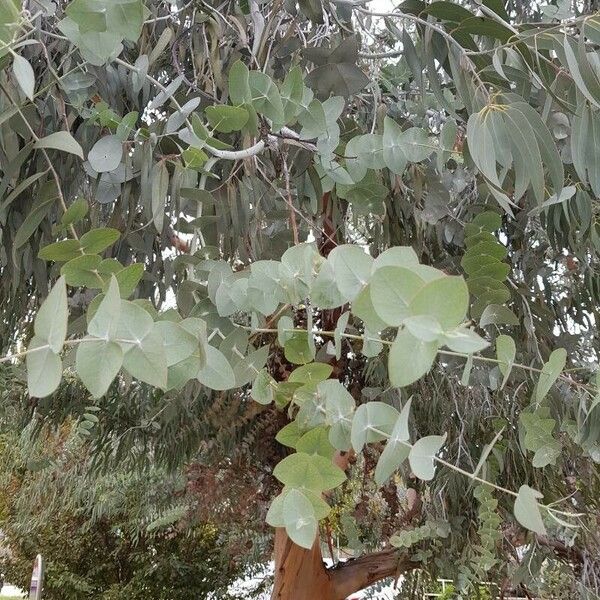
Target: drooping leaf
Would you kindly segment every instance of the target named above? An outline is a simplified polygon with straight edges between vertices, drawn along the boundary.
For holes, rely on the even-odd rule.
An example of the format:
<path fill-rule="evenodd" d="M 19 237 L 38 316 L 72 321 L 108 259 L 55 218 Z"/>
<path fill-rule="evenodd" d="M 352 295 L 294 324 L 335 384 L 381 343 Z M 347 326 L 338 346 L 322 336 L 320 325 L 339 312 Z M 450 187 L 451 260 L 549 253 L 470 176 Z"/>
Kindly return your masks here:
<path fill-rule="evenodd" d="M 352 446 L 357 453 L 362 451 L 365 444 L 380 441 L 390 434 L 398 417 L 398 411 L 393 407 L 380 401 L 373 401 L 360 405 L 356 411 L 352 423 L 351 438 Z"/>
<path fill-rule="evenodd" d="M 73 154 L 77 156 L 83 160 L 84 156 L 81 146 L 69 132 L 65 131 L 58 131 L 36 141 L 35 148 L 54 149 Z"/>
<path fill-rule="evenodd" d="M 418 380 L 430 370 L 437 355 L 438 347 L 438 342 L 425 342 L 416 338 L 406 329 L 401 329 L 398 334 L 390 349 L 388 361 L 388 370 L 390 382 L 393 386 L 404 387 Z"/>
<path fill-rule="evenodd" d="M 395 423 L 390 436 L 380 457 L 377 463 L 374 476 L 376 482 L 379 486 L 383 485 L 392 474 L 402 463 L 408 456 L 411 448 L 408 442 L 410 437 L 408 423 L 412 398 L 410 398 L 403 407 Z"/>
<path fill-rule="evenodd" d="M 253 399 L 260 404 L 267 405 L 274 401 L 277 388 L 277 383 L 271 376 L 266 369 L 262 369 L 255 378 L 252 386 L 252 390 L 251 394 Z"/>
<path fill-rule="evenodd" d="M 44 343 L 48 344 L 53 352 L 57 354 L 62 350 L 67 332 L 68 310 L 66 286 L 64 277 L 60 277 L 42 304 L 35 318 L 34 325 L 34 332 L 37 339 Z"/>
<path fill-rule="evenodd" d="M 26 357 L 27 377 L 27 381 L 28 391 L 31 396 L 41 398 L 45 397 L 53 393 L 61 382 L 63 370 L 62 363 L 59 355 L 50 348 L 47 341 L 41 338 L 34 336 L 30 343 Z"/>
<path fill-rule="evenodd" d="M 514 504 L 514 513 L 515 517 L 520 524 L 527 529 L 539 535 L 546 535 L 546 530 L 544 525 L 542 519 L 538 503 L 538 499 L 544 497 L 541 493 L 526 485 L 522 485 L 519 490 L 517 497 Z"/>
<path fill-rule="evenodd" d="M 213 390 L 226 390 L 235 387 L 235 376 L 231 366 L 222 352 L 212 346 L 206 346 L 206 363 L 196 375 L 196 378 L 204 385 Z"/>
<path fill-rule="evenodd" d="M 33 101 L 35 86 L 35 75 L 32 67 L 28 60 L 19 54 L 15 54 L 13 57 L 13 63 L 12 67 L 13 73 L 22 91 L 29 100 Z"/>
<path fill-rule="evenodd" d="M 123 360 L 123 352 L 118 342 L 99 340 L 90 341 L 86 339 L 78 345 L 76 356 L 76 366 L 77 372 L 83 383 L 95 399 L 104 395 L 121 368 Z"/>
<path fill-rule="evenodd" d="M 548 360 L 544 365 L 537 384 L 536 391 L 536 402 L 540 403 L 545 397 L 562 372 L 566 364 L 567 354 L 565 348 L 560 348 L 553 351 Z"/>
<path fill-rule="evenodd" d="M 283 500 L 282 513 L 283 521 L 288 535 L 293 542 L 306 549 L 310 549 L 313 545 L 315 541 L 318 527 L 317 521 L 312 504 L 308 498 L 301 492 L 292 488 Z"/>
<path fill-rule="evenodd" d="M 435 465 L 434 458 L 440 450 L 445 442 L 446 436 L 433 435 L 419 439 L 411 448 L 409 454 L 409 460 L 410 466 L 414 474 L 420 479 L 427 481 L 433 479 L 435 472 Z"/>
<path fill-rule="evenodd" d="M 498 361 L 499 361 L 498 366 L 504 377 L 503 386 L 507 380 L 511 372 L 516 353 L 516 346 L 514 340 L 509 336 L 501 334 L 496 341 L 496 350 Z"/>
<path fill-rule="evenodd" d="M 169 174 L 165 162 L 161 161 L 154 171 L 152 179 L 151 197 L 152 205 L 152 218 L 157 231 L 162 232 L 165 216 L 165 210 L 169 181 Z"/>

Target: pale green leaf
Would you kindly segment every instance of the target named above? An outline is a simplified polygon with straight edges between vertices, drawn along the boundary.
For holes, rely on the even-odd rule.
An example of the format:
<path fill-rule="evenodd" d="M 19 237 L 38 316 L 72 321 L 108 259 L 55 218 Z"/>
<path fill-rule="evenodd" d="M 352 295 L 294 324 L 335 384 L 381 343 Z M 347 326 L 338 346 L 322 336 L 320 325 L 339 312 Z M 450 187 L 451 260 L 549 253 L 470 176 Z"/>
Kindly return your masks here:
<path fill-rule="evenodd" d="M 282 516 L 286 531 L 291 540 L 297 545 L 306 549 L 310 549 L 315 542 L 318 529 L 318 525 L 314 510 L 311 502 L 303 493 L 293 488 L 285 497 L 283 501 L 282 512 Z"/>
<path fill-rule="evenodd" d="M 111 228 L 98 228 L 87 231 L 80 239 L 80 244 L 86 254 L 96 254 L 101 252 L 116 242 L 120 238 L 120 233 L 117 229 Z"/>
<path fill-rule="evenodd" d="M 386 116 L 384 120 L 383 147 L 383 157 L 387 167 L 394 173 L 400 175 L 404 172 L 407 164 L 407 158 L 404 150 L 405 146 L 403 142 L 403 132 L 399 125 L 393 120 Z"/>
<path fill-rule="evenodd" d="M 118 284 L 115 277 L 111 276 L 109 287 L 103 299 L 90 322 L 88 326 L 89 335 L 108 340 L 116 339 L 120 321 L 120 315 L 122 302 L 120 296 Z"/>
<path fill-rule="evenodd" d="M 13 73 L 22 91 L 29 100 L 33 101 L 35 88 L 35 75 L 32 67 L 28 60 L 18 54 L 14 54 L 12 67 Z"/>
<path fill-rule="evenodd" d="M 77 372 L 85 387 L 89 390 L 93 397 L 98 398 L 104 395 L 121 368 L 123 360 L 123 352 L 119 344 L 115 342 L 99 340 L 89 341 L 87 339 L 79 344 L 76 355 L 76 366 Z"/>
<path fill-rule="evenodd" d="M 296 446 L 296 451 L 308 454 L 317 454 L 331 460 L 335 452 L 335 449 L 329 441 L 329 432 L 327 427 L 319 426 L 304 433 L 297 441 Z"/>
<path fill-rule="evenodd" d="M 101 173 L 113 171 L 118 167 L 122 160 L 123 148 L 121 139 L 115 135 L 109 135 L 101 138 L 97 141 L 88 153 L 88 160 L 92 169 L 98 173 Z"/>
<path fill-rule="evenodd" d="M 496 350 L 498 361 L 499 361 L 498 366 L 504 377 L 503 386 L 508 379 L 513 365 L 516 354 L 516 346 L 514 341 L 510 336 L 504 335 L 499 335 L 496 341 Z"/>
<path fill-rule="evenodd" d="M 304 365 L 297 368 L 289 375 L 288 380 L 290 382 L 296 382 L 304 384 L 316 384 L 329 378 L 333 370 L 332 366 L 325 363 L 316 362 Z"/>
<path fill-rule="evenodd" d="M 150 329 L 138 343 L 133 345 L 125 354 L 123 360 L 123 367 L 135 378 L 156 387 L 164 389 L 167 387 L 167 363 L 162 335 L 158 329 Z"/>
<path fill-rule="evenodd" d="M 328 459 L 318 455 L 299 452 L 288 456 L 278 463 L 273 471 L 273 476 L 284 484 L 293 487 L 304 487 L 319 492 L 325 491 L 339 486 L 345 481 L 346 477 L 343 471 Z"/>
<path fill-rule="evenodd" d="M 156 229 L 159 233 L 162 232 L 165 216 L 165 211 L 169 182 L 169 173 L 165 161 L 161 161 L 155 166 L 153 170 L 151 192 L 152 218 Z"/>
<path fill-rule="evenodd" d="M 488 347 L 489 343 L 471 329 L 464 326 L 460 326 L 453 330 L 445 332 L 442 341 L 450 350 L 457 352 L 469 354 L 479 352 Z"/>
<path fill-rule="evenodd" d="M 81 247 L 78 240 L 66 239 L 47 245 L 40 249 L 38 256 L 41 260 L 60 262 L 66 262 L 81 255 Z"/>
<path fill-rule="evenodd" d="M 430 370 L 437 355 L 438 347 L 438 342 L 425 342 L 415 338 L 408 330 L 404 329 L 399 331 L 397 336 L 390 349 L 388 361 L 388 370 L 390 382 L 394 387 L 403 387 L 415 382 Z"/>
<path fill-rule="evenodd" d="M 389 326 L 398 326 L 402 324 L 403 320 L 411 314 L 408 307 L 412 299 L 425 284 L 424 280 L 412 270 L 403 267 L 385 266 L 376 270 L 372 276 L 369 286 L 372 305 L 378 317 Z"/>
<path fill-rule="evenodd" d="M 410 444 L 407 443 L 410 437 L 408 423 L 412 398 L 410 398 L 403 407 L 395 423 L 388 441 L 377 463 L 374 476 L 376 482 L 379 486 L 383 485 L 392 474 L 402 463 L 408 457 L 410 450 Z"/>
<path fill-rule="evenodd" d="M 29 395 L 33 397 L 43 398 L 53 393 L 60 383 L 63 371 L 60 356 L 47 347 L 47 342 L 43 339 L 34 336 L 30 343 L 26 357 L 27 381 Z"/>
<path fill-rule="evenodd" d="M 444 330 L 454 329 L 465 320 L 469 304 L 469 292 L 465 281 L 462 277 L 450 276 L 445 276 L 429 282 L 418 290 L 410 301 L 408 309 L 411 315 L 428 315 L 436 318 Z"/>
<path fill-rule="evenodd" d="M 336 284 L 343 297 L 349 301 L 353 301 L 367 283 L 370 276 L 373 259 L 360 246 L 347 244 L 348 245 L 340 245 L 333 249 L 329 255 L 328 260 L 332 267 Z"/>
<path fill-rule="evenodd" d="M 236 363 L 233 367 L 236 387 L 241 387 L 254 380 L 266 363 L 269 355 L 269 345 L 267 344 L 251 352 Z"/>
<path fill-rule="evenodd" d="M 252 386 L 251 395 L 254 400 L 260 404 L 267 405 L 274 401 L 277 388 L 277 382 L 271 377 L 266 369 L 262 369 L 255 378 Z"/>
<path fill-rule="evenodd" d="M 54 149 L 73 154 L 84 160 L 83 151 L 80 145 L 68 131 L 58 131 L 36 141 L 35 148 Z"/>
<path fill-rule="evenodd" d="M 545 397 L 562 372 L 565 366 L 567 357 L 567 353 L 564 348 L 560 348 L 553 351 L 548 360 L 544 365 L 537 384 L 536 393 L 536 402 L 540 403 Z"/>
<path fill-rule="evenodd" d="M 205 113 L 210 124 L 215 130 L 224 133 L 230 133 L 236 131 L 240 131 L 246 124 L 249 118 L 248 111 L 242 107 L 223 105 L 214 105 L 206 108 Z"/>
<path fill-rule="evenodd" d="M 49 345 L 52 351 L 57 354 L 61 351 L 67 334 L 68 310 L 66 286 L 64 277 L 60 277 L 42 304 L 35 318 L 34 325 L 34 332 L 36 337 Z"/>
<path fill-rule="evenodd" d="M 167 366 L 169 367 L 191 356 L 198 347 L 198 339 L 179 324 L 169 321 L 158 321 L 152 326 L 160 335 L 164 348 Z"/>
<path fill-rule="evenodd" d="M 211 346 L 206 346 L 206 363 L 195 376 L 202 384 L 211 389 L 216 390 L 227 390 L 235 387 L 236 382 L 233 370 L 223 353 Z"/>
<path fill-rule="evenodd" d="M 389 436 L 397 420 L 399 412 L 393 407 L 380 401 L 372 401 L 361 405 L 357 408 L 352 422 L 351 437 L 352 446 L 357 453 L 361 452 L 366 443 L 371 443 L 385 439 Z"/>
<path fill-rule="evenodd" d="M 516 519 L 523 527 L 540 535 L 546 535 L 546 530 L 542 520 L 538 500 L 544 496 L 541 493 L 534 489 L 526 485 L 522 485 L 519 490 L 518 495 L 514 504 L 514 514 Z"/>
<path fill-rule="evenodd" d="M 420 479 L 427 481 L 433 479 L 435 472 L 435 466 L 434 459 L 436 455 L 442 447 L 446 439 L 446 435 L 442 436 L 436 435 L 432 435 L 420 439 L 411 447 L 409 454 L 409 460 L 410 466 L 414 474 Z"/>

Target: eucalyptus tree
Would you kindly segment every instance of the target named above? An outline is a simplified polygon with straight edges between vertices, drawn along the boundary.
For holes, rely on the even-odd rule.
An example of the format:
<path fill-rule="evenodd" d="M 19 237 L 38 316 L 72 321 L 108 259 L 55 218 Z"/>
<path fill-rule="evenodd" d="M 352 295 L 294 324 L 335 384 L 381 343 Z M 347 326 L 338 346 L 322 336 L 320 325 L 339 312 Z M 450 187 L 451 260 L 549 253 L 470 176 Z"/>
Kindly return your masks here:
<path fill-rule="evenodd" d="M 265 521 L 276 528 L 274 598 L 342 598 L 381 579 L 420 570 L 451 577 L 464 593 L 483 579 L 536 592 L 559 562 L 572 597 L 595 597 L 600 587 L 599 543 L 596 535 L 600 417 L 597 375 L 600 227 L 600 161 L 595 150 L 600 141 L 600 18 L 585 4 L 559 1 L 545 6 L 490 0 L 474 3 L 409 0 L 383 13 L 364 0 L 245 2 L 106 0 L 9 0 L 0 7 L 0 108 L 3 340 L 7 363 L 24 361 L 30 397 L 51 398 L 67 369 L 78 376 L 98 408 L 111 385 L 130 385 L 133 379 L 158 390 L 164 408 L 134 429 L 161 428 L 167 409 L 172 419 L 180 397 L 200 397 L 216 407 L 231 399 L 282 427 L 262 442 L 274 449 L 262 466 L 281 484 L 271 499 Z M 121 434 L 99 448 L 105 457 L 118 448 Z M 335 566 L 325 569 L 322 550 L 331 553 Z M 97 439 L 93 422 L 87 429 L 92 446 Z"/>

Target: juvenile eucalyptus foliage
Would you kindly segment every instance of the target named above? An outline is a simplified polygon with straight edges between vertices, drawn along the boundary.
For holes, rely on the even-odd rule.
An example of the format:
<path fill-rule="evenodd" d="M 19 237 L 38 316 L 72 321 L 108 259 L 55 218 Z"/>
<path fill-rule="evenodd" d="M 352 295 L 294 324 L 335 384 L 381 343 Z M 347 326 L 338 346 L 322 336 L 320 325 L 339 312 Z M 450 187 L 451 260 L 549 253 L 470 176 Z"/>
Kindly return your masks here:
<path fill-rule="evenodd" d="M 524 565 L 506 552 L 505 544 L 526 546 L 528 560 L 565 559 L 582 596 L 600 588 L 597 540 L 587 532 L 597 516 L 600 433 L 597 320 L 600 297 L 600 159 L 600 16 L 560 1 L 525 12 L 496 0 L 479 4 L 408 0 L 386 14 L 370 11 L 368 1 L 236 2 L 109 0 L 7 0 L 0 9 L 0 193 L 3 362 L 24 360 L 30 397 L 45 398 L 56 392 L 66 370 L 77 375 L 95 402 L 115 383 L 137 380 L 172 398 L 199 388 L 275 407 L 288 421 L 273 440 L 291 450 L 272 470 L 282 487 L 265 517 L 301 547 L 311 548 L 322 524 L 337 523 L 333 508 L 353 483 L 333 459 L 341 453 L 377 459 L 366 470 L 376 488 L 417 491 L 423 512 L 388 540 L 427 569 L 451 572 L 462 587 L 490 576 L 524 583 Z M 349 524 L 338 539 L 352 549 L 351 536 Z M 443 539 L 452 541 L 443 560 Z"/>

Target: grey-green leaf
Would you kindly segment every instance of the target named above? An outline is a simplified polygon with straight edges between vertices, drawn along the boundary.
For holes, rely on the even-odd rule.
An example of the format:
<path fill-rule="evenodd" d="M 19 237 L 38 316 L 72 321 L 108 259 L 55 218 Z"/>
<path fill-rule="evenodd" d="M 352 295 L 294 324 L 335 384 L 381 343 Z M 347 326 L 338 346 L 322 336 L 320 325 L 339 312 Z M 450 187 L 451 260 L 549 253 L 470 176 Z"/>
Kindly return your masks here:
<path fill-rule="evenodd" d="M 538 503 L 538 499 L 542 497 L 542 494 L 536 490 L 526 485 L 522 485 L 519 490 L 517 497 L 514 504 L 514 514 L 516 519 L 523 527 L 540 535 L 546 535 L 546 530 L 544 525 L 542 519 Z"/>
<path fill-rule="evenodd" d="M 81 146 L 69 132 L 65 131 L 58 131 L 36 141 L 35 148 L 54 149 L 74 154 L 83 160 L 83 150 Z"/>
<path fill-rule="evenodd" d="M 560 375 L 566 364 L 567 354 L 565 348 L 560 348 L 553 351 L 548 360 L 544 365 L 537 384 L 536 393 L 536 402 L 541 402 Z"/>
<path fill-rule="evenodd" d="M 282 515 L 287 534 L 294 543 L 306 549 L 310 549 L 313 545 L 315 541 L 317 533 L 318 525 L 314 510 L 311 502 L 303 493 L 295 489 L 291 489 L 284 499 L 282 509 Z"/>
<path fill-rule="evenodd" d="M 110 341 L 99 340 L 89 341 L 80 342 L 76 356 L 76 368 L 80 378 L 93 397 L 98 398 L 104 395 L 121 368 L 123 360 L 123 351 L 118 343 Z"/>
<path fill-rule="evenodd" d="M 437 355 L 438 345 L 437 341 L 425 342 L 416 338 L 407 330 L 403 329 L 399 331 L 397 336 L 390 349 L 388 363 L 388 371 L 390 383 L 396 387 L 403 387 L 415 382 L 429 371 Z"/>
<path fill-rule="evenodd" d="M 434 458 L 441 448 L 446 440 L 446 436 L 433 435 L 419 439 L 412 447 L 409 454 L 409 463 L 414 474 L 420 479 L 427 481 L 431 480 L 434 476 L 435 470 Z"/>
<path fill-rule="evenodd" d="M 121 302 L 118 283 L 113 274 L 106 294 L 88 326 L 88 331 L 91 335 L 108 340 L 116 337 L 120 318 Z"/>
<path fill-rule="evenodd" d="M 223 353 L 211 346 L 207 346 L 206 351 L 206 363 L 196 375 L 197 379 L 204 385 L 214 390 L 226 390 L 235 387 L 236 382 L 233 370 Z"/>
<path fill-rule="evenodd" d="M 123 152 L 121 139 L 115 135 L 109 135 L 101 138 L 97 141 L 88 153 L 88 160 L 92 169 L 98 173 L 109 172 L 115 170 L 121 162 Z"/>
<path fill-rule="evenodd" d="M 13 58 L 13 63 L 12 67 L 13 73 L 21 89 L 29 100 L 33 101 L 35 85 L 35 75 L 32 67 L 28 60 L 16 53 Z"/>
<path fill-rule="evenodd" d="M 49 345 L 51 350 L 57 354 L 61 351 L 66 337 L 68 317 L 68 309 L 66 287 L 64 276 L 61 276 L 52 289 L 44 301 L 39 310 L 34 322 L 34 329 L 35 335 Z"/>
<path fill-rule="evenodd" d="M 44 347 L 48 344 L 45 340 L 34 336 L 30 343 L 26 357 L 27 377 L 27 382 L 29 394 L 34 397 L 42 398 L 47 396 L 54 392 L 60 383 L 62 376 L 62 362 L 59 355 L 53 352 L 49 347 Z"/>

